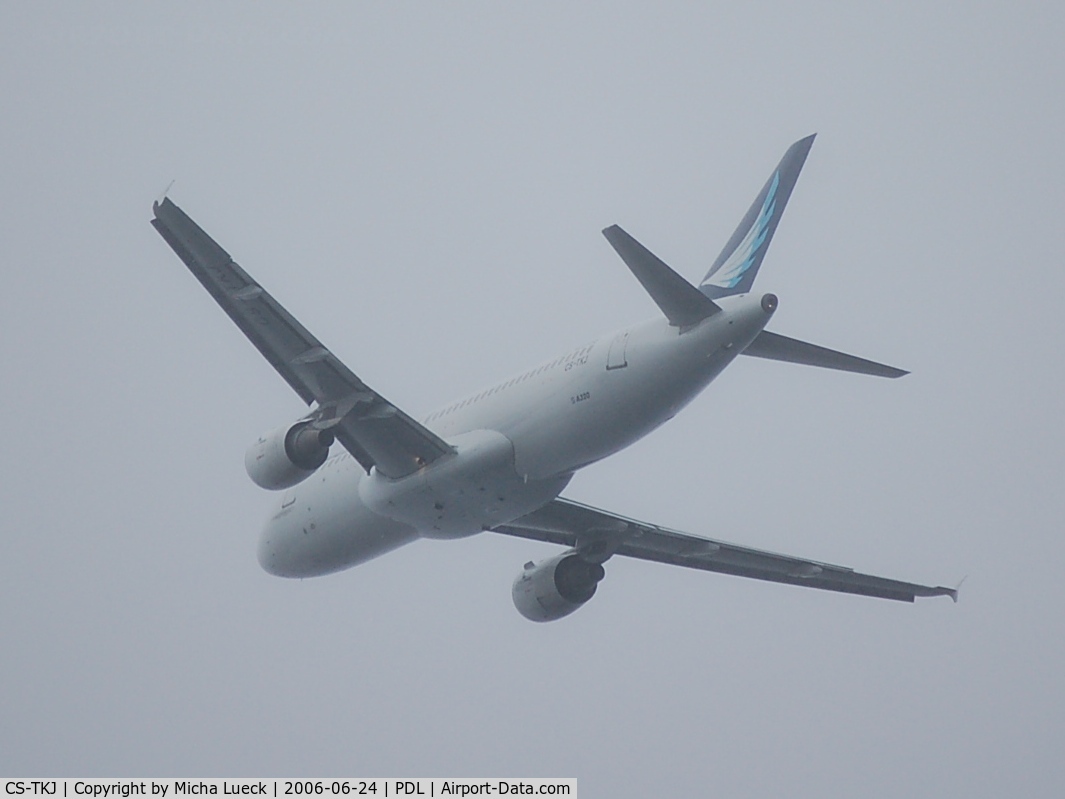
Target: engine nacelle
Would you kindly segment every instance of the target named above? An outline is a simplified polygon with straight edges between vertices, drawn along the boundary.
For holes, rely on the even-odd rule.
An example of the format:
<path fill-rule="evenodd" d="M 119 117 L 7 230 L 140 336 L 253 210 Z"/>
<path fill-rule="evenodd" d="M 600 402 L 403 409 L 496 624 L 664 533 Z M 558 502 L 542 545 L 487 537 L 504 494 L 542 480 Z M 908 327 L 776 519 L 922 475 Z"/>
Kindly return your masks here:
<path fill-rule="evenodd" d="M 334 437 L 330 432 L 312 429 L 309 422 L 303 421 L 284 426 L 262 436 L 246 450 L 245 463 L 247 474 L 258 486 L 270 490 L 279 490 L 291 487 L 306 479 L 325 462 Z"/>
<path fill-rule="evenodd" d="M 524 617 L 532 621 L 543 622 L 559 619 L 573 612 L 594 596 L 598 583 L 606 576 L 602 564 L 585 561 L 577 552 L 571 550 L 538 563 L 529 562 L 513 584 L 512 593 L 515 606 Z"/>

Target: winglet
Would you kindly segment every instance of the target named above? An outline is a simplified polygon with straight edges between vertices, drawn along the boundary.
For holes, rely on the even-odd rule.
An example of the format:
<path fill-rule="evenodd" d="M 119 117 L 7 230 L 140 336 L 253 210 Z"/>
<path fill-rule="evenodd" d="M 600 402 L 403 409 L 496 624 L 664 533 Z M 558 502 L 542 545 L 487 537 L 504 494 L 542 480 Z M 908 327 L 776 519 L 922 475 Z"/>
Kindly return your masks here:
<path fill-rule="evenodd" d="M 815 138 L 814 134 L 796 142 L 788 149 L 724 248 L 701 283 L 700 291 L 712 299 L 749 292 Z"/>
<path fill-rule="evenodd" d="M 953 588 L 942 587 L 944 586 L 930 587 L 914 586 L 918 589 L 914 593 L 914 597 L 926 597 L 949 596 L 956 605 L 958 601 L 959 590 L 961 583 Z"/>
<path fill-rule="evenodd" d="M 177 180 L 175 179 L 170 181 L 170 182 L 156 200 L 153 205 L 153 211 L 157 210 L 159 205 L 166 199 L 169 192 Z"/>
<path fill-rule="evenodd" d="M 662 261 L 619 226 L 614 225 L 603 230 L 603 234 L 663 312 L 671 325 L 683 328 L 690 326 L 720 311 L 720 307 Z"/>
<path fill-rule="evenodd" d="M 957 603 L 961 586 L 967 579 L 968 575 L 965 575 L 956 585 L 949 594 L 954 602 Z"/>

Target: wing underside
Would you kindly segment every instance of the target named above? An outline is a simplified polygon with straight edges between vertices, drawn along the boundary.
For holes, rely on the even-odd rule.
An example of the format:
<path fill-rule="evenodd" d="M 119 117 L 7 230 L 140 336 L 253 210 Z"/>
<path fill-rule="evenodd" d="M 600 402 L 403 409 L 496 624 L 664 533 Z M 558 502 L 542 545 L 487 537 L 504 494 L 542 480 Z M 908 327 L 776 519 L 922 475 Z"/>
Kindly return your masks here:
<path fill-rule="evenodd" d="M 238 327 L 307 404 L 318 403 L 311 417 L 316 426 L 329 430 L 365 469 L 375 467 L 388 477 L 402 477 L 452 450 L 448 444 L 370 388 L 257 283 L 214 240 L 168 198 L 154 205 L 153 226 Z"/>
<path fill-rule="evenodd" d="M 493 529 L 498 533 L 572 547 L 589 559 L 601 561 L 614 554 L 732 575 L 840 592 L 911 602 L 917 597 L 948 596 L 957 601 L 957 589 L 925 586 L 856 572 L 850 568 L 773 553 L 697 536 L 634 520 L 565 499 L 559 498 L 540 509 L 508 524 Z"/>

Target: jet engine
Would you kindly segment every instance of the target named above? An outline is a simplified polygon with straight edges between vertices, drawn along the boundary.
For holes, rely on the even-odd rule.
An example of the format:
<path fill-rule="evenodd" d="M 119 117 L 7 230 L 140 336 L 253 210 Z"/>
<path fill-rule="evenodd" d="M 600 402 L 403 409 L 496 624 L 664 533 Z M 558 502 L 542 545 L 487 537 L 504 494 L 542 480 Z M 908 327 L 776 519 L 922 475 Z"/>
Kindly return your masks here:
<path fill-rule="evenodd" d="M 270 490 L 281 490 L 297 484 L 307 478 L 325 462 L 334 437 L 331 432 L 314 429 L 308 421 L 302 421 L 284 426 L 262 436 L 246 450 L 245 463 L 247 474 L 258 486 Z"/>
<path fill-rule="evenodd" d="M 512 593 L 515 606 L 524 617 L 532 621 L 541 622 L 556 620 L 570 614 L 592 598 L 599 583 L 605 575 L 604 567 L 599 563 L 586 561 L 576 551 L 571 550 L 538 563 L 528 562 L 513 584 Z"/>

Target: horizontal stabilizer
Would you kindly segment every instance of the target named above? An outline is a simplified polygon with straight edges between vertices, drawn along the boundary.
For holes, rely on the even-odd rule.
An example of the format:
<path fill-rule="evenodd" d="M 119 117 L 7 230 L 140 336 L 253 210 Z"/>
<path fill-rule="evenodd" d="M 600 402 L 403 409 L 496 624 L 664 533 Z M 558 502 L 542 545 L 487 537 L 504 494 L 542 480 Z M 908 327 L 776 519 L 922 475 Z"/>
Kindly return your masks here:
<path fill-rule="evenodd" d="M 762 358 L 795 363 L 889 378 L 897 378 L 910 373 L 903 370 L 763 330 L 745 350 L 743 354 Z"/>
<path fill-rule="evenodd" d="M 603 234 L 666 316 L 672 326 L 682 327 L 693 325 L 718 312 L 720 307 L 647 249 L 619 226 L 614 225 L 603 230 Z"/>

